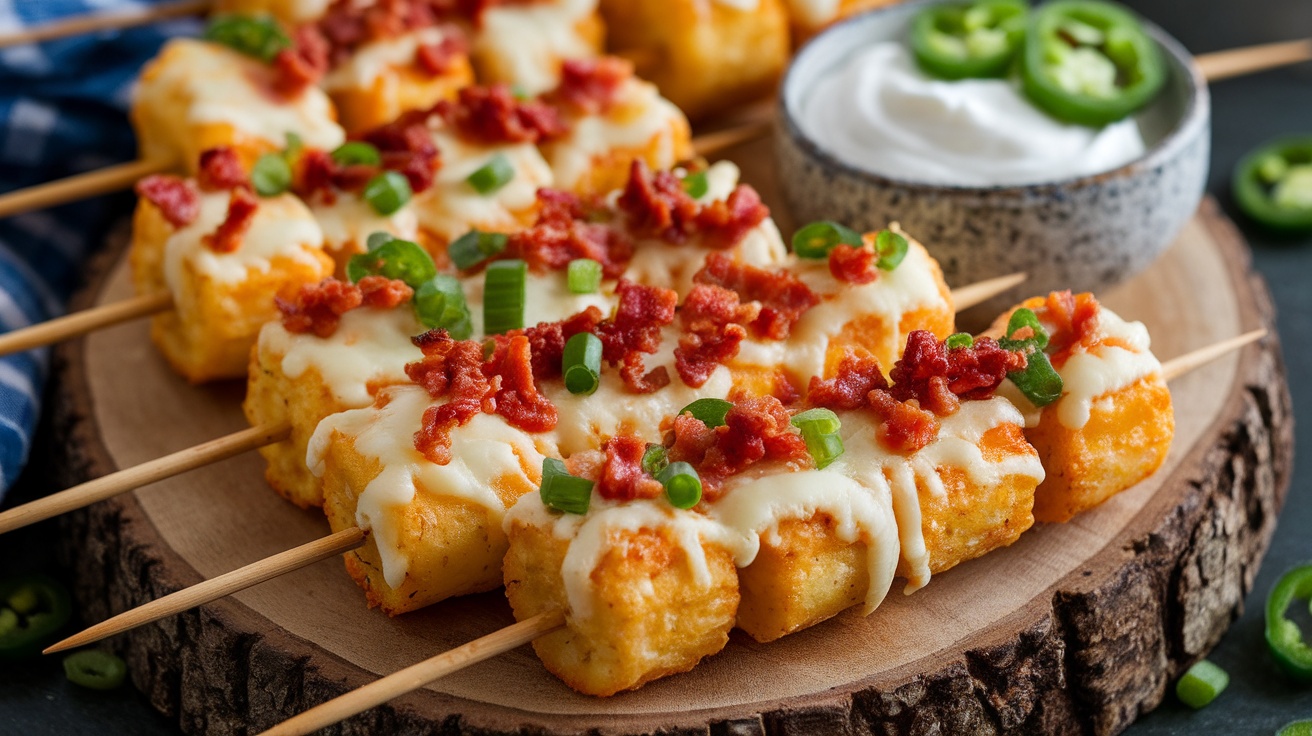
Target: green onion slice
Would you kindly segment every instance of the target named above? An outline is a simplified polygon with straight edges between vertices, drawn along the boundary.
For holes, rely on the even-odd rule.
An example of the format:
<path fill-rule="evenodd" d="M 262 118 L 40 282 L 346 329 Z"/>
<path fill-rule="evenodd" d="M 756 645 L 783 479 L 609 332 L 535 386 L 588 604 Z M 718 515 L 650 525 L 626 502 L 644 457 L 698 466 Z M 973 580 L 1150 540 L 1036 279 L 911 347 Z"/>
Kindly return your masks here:
<path fill-rule="evenodd" d="M 1051 364 L 1046 354 L 1037 349 L 1030 349 L 1027 354 L 1028 364 L 1024 370 L 1008 372 L 1008 378 L 1035 407 L 1044 407 L 1056 401 L 1062 396 L 1064 388 L 1063 380 Z"/>
<path fill-rule="evenodd" d="M 63 660 L 63 666 L 68 680 L 80 686 L 98 690 L 111 690 L 120 686 L 126 678 L 126 664 L 122 659 L 110 653 L 94 650 L 84 650 L 70 655 Z"/>
<path fill-rule="evenodd" d="M 396 239 L 392 234 L 384 231 L 376 231 L 368 236 L 366 240 L 367 250 L 372 251 L 376 250 L 389 242 Z"/>
<path fill-rule="evenodd" d="M 838 416 L 831 410 L 823 408 L 814 408 L 797 414 L 791 418 L 791 423 L 804 432 L 809 430 L 823 434 L 830 434 L 838 432 L 842 426 Z"/>
<path fill-rule="evenodd" d="M 826 258 L 831 250 L 839 244 L 845 244 L 855 247 L 861 247 L 863 243 L 861 235 L 853 230 L 833 221 L 819 221 L 808 224 L 797 231 L 792 238 L 792 247 L 795 254 L 800 258 L 821 259 Z"/>
<path fill-rule="evenodd" d="M 968 333 L 961 332 L 950 335 L 945 341 L 945 347 L 949 349 L 970 348 L 974 346 L 974 341 L 973 336 Z"/>
<path fill-rule="evenodd" d="M 462 270 L 471 268 L 479 263 L 504 251 L 508 242 L 508 237 L 505 233 L 487 232 L 471 230 L 458 238 L 448 246 L 448 255 L 455 266 Z"/>
<path fill-rule="evenodd" d="M 706 171 L 698 171 L 686 175 L 682 180 L 682 185 L 685 192 L 691 197 L 695 199 L 699 199 L 705 196 L 710 189 Z"/>
<path fill-rule="evenodd" d="M 1312 736 L 1312 720 L 1299 720 L 1301 721 L 1291 722 L 1283 727 L 1275 736 Z"/>
<path fill-rule="evenodd" d="M 284 155 L 277 153 L 266 153 L 258 158 L 251 171 L 251 183 L 257 194 L 263 197 L 273 197 L 281 194 L 290 188 L 292 180 L 292 172 L 291 167 Z"/>
<path fill-rule="evenodd" d="M 567 272 L 568 289 L 571 293 L 582 294 L 598 292 L 602 276 L 602 264 L 594 259 L 582 258 L 569 261 Z"/>
<path fill-rule="evenodd" d="M 564 346 L 562 364 L 562 372 L 566 388 L 574 395 L 590 395 L 597 390 L 600 378 L 602 351 L 602 342 L 592 333 L 582 332 L 571 337 Z"/>
<path fill-rule="evenodd" d="M 841 437 L 838 433 L 822 433 L 810 428 L 803 428 L 801 433 L 809 453 L 818 469 L 823 469 L 843 455 L 845 450 Z"/>
<path fill-rule="evenodd" d="M 484 165 L 470 174 L 466 180 L 478 193 L 485 196 L 493 194 L 510 182 L 515 177 L 515 169 L 504 153 L 497 153 Z"/>
<path fill-rule="evenodd" d="M 649 475 L 655 477 L 668 466 L 669 462 L 667 449 L 662 444 L 649 443 L 641 462 L 642 470 Z"/>
<path fill-rule="evenodd" d="M 413 289 L 417 289 L 438 273 L 430 255 L 414 242 L 392 238 L 366 253 L 354 255 L 347 263 L 346 274 L 351 283 L 357 283 L 363 278 L 370 275 L 380 275 L 390 279 L 398 279 L 403 281 Z"/>
<path fill-rule="evenodd" d="M 1176 684 L 1176 696 L 1185 704 L 1194 709 L 1202 708 L 1212 702 L 1228 685 L 1229 677 L 1225 670 L 1205 659 L 1194 664 L 1180 679 Z"/>
<path fill-rule="evenodd" d="M 368 143 L 360 141 L 348 141 L 332 151 L 330 155 L 333 161 L 341 166 L 364 165 L 381 165 L 381 156 L 379 150 L 374 146 Z"/>
<path fill-rule="evenodd" d="M 304 146 L 302 137 L 298 134 L 294 132 L 288 131 L 285 135 L 286 142 L 282 154 L 289 164 L 293 162 L 299 157 L 303 150 Z"/>
<path fill-rule="evenodd" d="M 498 334 L 517 329 L 521 329 L 524 325 L 526 295 L 527 265 L 525 261 L 516 259 L 492 262 L 485 271 L 484 305 L 484 331 L 486 335 Z"/>
<path fill-rule="evenodd" d="M 907 254 L 909 247 L 909 243 L 905 237 L 886 229 L 878 232 L 875 239 L 875 249 L 879 257 L 876 263 L 877 268 L 886 271 L 892 271 L 903 261 Z"/>
<path fill-rule="evenodd" d="M 413 303 L 414 310 L 421 323 L 428 328 L 444 328 L 452 338 L 459 340 L 468 339 L 472 334 L 472 319 L 460 281 L 452 275 L 438 274 L 421 285 L 415 292 Z"/>
<path fill-rule="evenodd" d="M 1014 350 L 1031 345 L 1039 350 L 1045 350 L 1049 343 L 1049 336 L 1033 310 L 1026 308 L 1021 308 L 1014 311 L 1009 319 L 1006 331 L 1007 338 L 999 341 L 1000 346 L 1007 350 Z M 1032 328 L 1033 336 L 1022 340 L 1015 340 L 1012 336 L 1018 331 L 1026 327 Z"/>
<path fill-rule="evenodd" d="M 568 513 L 582 515 L 588 512 L 594 482 L 568 474 L 564 461 L 554 458 L 544 458 L 542 468 L 542 480 L 539 492 L 542 503 L 552 509 Z"/>
<path fill-rule="evenodd" d="M 393 214 L 406 204 L 412 198 L 412 191 L 407 178 L 403 175 L 394 171 L 384 171 L 369 180 L 363 191 L 363 197 L 374 209 L 377 213 L 384 216 Z"/>
<path fill-rule="evenodd" d="M 259 17 L 240 15 L 224 15 L 213 18 L 204 35 L 206 39 L 229 47 L 241 53 L 261 60 L 267 63 L 272 61 L 281 51 L 291 46 L 291 40 L 276 21 L 269 17 Z"/>
<path fill-rule="evenodd" d="M 702 484 L 696 471 L 689 463 L 678 461 L 670 463 L 656 475 L 656 479 L 664 486 L 667 498 L 672 505 L 681 509 L 689 509 L 697 505 L 702 495 Z"/>
<path fill-rule="evenodd" d="M 716 398 L 702 398 L 693 401 L 681 409 L 678 414 L 690 413 L 711 428 L 725 425 L 725 418 L 728 412 L 733 406 L 732 402 Z"/>

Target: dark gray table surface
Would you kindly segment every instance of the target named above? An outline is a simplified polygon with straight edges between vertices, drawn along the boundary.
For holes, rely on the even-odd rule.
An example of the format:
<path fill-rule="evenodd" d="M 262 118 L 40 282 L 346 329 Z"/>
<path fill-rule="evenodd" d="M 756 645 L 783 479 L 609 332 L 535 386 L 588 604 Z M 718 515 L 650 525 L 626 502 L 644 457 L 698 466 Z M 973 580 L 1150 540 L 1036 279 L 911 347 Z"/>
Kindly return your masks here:
<path fill-rule="evenodd" d="M 1312 132 L 1312 63 L 1298 66 L 1213 85 L 1213 155 L 1209 190 L 1237 221 L 1253 248 L 1255 265 L 1268 281 L 1279 311 L 1279 328 L 1298 421 L 1312 427 L 1312 388 L 1302 385 L 1312 374 L 1312 236 L 1291 239 L 1274 236 L 1250 225 L 1235 212 L 1227 181 L 1236 160 L 1246 151 L 1274 135 Z M 1241 616 L 1209 658 L 1230 672 L 1231 686 L 1214 704 L 1198 712 L 1190 711 L 1171 697 L 1128 730 L 1129 736 L 1225 734 L 1239 736 L 1272 734 L 1291 719 L 1312 718 L 1312 687 L 1296 687 L 1276 672 L 1264 650 L 1261 603 L 1281 572 L 1312 557 L 1312 473 L 1306 463 L 1297 463 L 1289 495 L 1274 540 Z M 112 693 L 89 692 L 66 683 L 58 658 L 17 665 L 0 665 L 0 736 L 43 736 L 47 734 L 134 734 L 164 736 L 180 733 L 174 723 L 153 711 L 140 695 L 128 688 Z M 1195 54 L 1247 45 L 1312 35 L 1312 0 L 1131 0 L 1130 5 L 1169 31 Z M 45 551 L 58 528 L 49 523 L 0 538 L 0 574 L 41 569 L 60 574 Z M 7 502 L 12 504 L 48 490 L 49 471 L 35 463 Z M 1298 433 L 1296 458 L 1312 457 L 1312 432 Z M 1312 621 L 1304 616 L 1304 629 L 1312 636 Z"/>

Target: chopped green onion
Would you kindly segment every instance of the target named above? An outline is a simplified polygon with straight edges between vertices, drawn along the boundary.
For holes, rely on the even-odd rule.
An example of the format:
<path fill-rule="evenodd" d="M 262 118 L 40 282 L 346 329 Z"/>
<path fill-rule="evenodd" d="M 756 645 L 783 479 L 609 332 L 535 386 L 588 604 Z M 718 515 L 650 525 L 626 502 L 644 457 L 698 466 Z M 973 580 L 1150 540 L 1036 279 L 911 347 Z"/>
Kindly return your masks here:
<path fill-rule="evenodd" d="M 840 224 L 830 221 L 819 221 L 808 224 L 797 231 L 792 238 L 792 247 L 795 254 L 800 258 L 821 259 L 826 258 L 831 250 L 839 244 L 845 244 L 855 247 L 860 247 L 864 244 L 861 235 L 855 231 Z"/>
<path fill-rule="evenodd" d="M 696 470 L 686 462 L 679 461 L 670 463 L 655 477 L 664 487 L 667 498 L 672 505 L 681 509 L 689 509 L 697 505 L 702 495 L 702 485 Z"/>
<path fill-rule="evenodd" d="M 377 231 L 369 235 L 366 240 L 367 250 L 372 251 L 376 250 L 392 240 L 396 239 L 392 234 L 384 231 Z"/>
<path fill-rule="evenodd" d="M 468 269 L 487 259 L 500 253 L 507 247 L 508 237 L 505 233 L 487 232 L 471 230 L 458 238 L 448 246 L 448 255 L 455 266 L 461 270 Z"/>
<path fill-rule="evenodd" d="M 213 18 L 204 35 L 206 39 L 229 47 L 241 53 L 261 60 L 267 63 L 272 61 L 281 51 L 291 46 L 291 40 L 276 21 L 269 17 L 259 17 L 239 15 L 224 15 Z"/>
<path fill-rule="evenodd" d="M 290 165 L 283 155 L 275 153 L 266 153 L 258 158 L 251 171 L 251 182 L 257 194 L 263 197 L 271 197 L 281 194 L 289 189 L 292 179 L 292 173 Z"/>
<path fill-rule="evenodd" d="M 820 433 L 808 428 L 803 428 L 801 433 L 809 453 L 812 457 L 817 469 L 823 469 L 829 465 L 844 454 L 845 448 L 840 435 L 836 433 Z"/>
<path fill-rule="evenodd" d="M 955 333 L 949 336 L 945 341 L 945 348 L 950 349 L 969 348 L 974 346 L 974 338 L 968 333 Z"/>
<path fill-rule="evenodd" d="M 876 263 L 877 268 L 886 271 L 892 271 L 904 260 L 909 248 L 909 244 L 905 237 L 889 230 L 882 230 L 877 233 L 875 240 L 875 249 L 879 257 Z"/>
<path fill-rule="evenodd" d="M 517 259 L 492 262 L 485 271 L 484 304 L 484 331 L 486 335 L 498 334 L 517 329 L 521 329 L 524 325 L 526 295 L 527 265 L 525 261 Z"/>
<path fill-rule="evenodd" d="M 641 467 L 644 472 L 654 477 L 667 467 L 669 463 L 667 449 L 661 444 L 649 443 L 641 462 Z"/>
<path fill-rule="evenodd" d="M 809 430 L 824 434 L 838 433 L 841 427 L 841 423 L 837 415 L 831 410 L 823 408 L 815 408 L 797 414 L 791 418 L 791 424 L 804 431 Z"/>
<path fill-rule="evenodd" d="M 497 153 L 489 162 L 469 175 L 466 180 L 479 194 L 486 196 L 494 193 L 502 188 L 514 178 L 515 170 L 509 159 L 502 153 Z"/>
<path fill-rule="evenodd" d="M 25 585 L 18 588 L 8 596 L 5 602 L 8 608 L 21 615 L 29 615 L 41 605 L 40 595 L 34 585 Z"/>
<path fill-rule="evenodd" d="M 299 157 L 303 150 L 304 146 L 302 137 L 296 133 L 288 131 L 285 135 L 286 143 L 282 154 L 289 164 L 293 162 Z"/>
<path fill-rule="evenodd" d="M 695 199 L 699 199 L 706 195 L 709 190 L 709 184 L 706 171 L 698 171 L 689 174 L 683 178 L 682 185 L 685 192 L 691 197 Z"/>
<path fill-rule="evenodd" d="M 569 474 L 563 461 L 553 458 L 544 458 L 542 468 L 542 480 L 539 492 L 542 503 L 548 507 L 563 512 L 582 515 L 587 513 L 590 503 L 591 492 L 594 485 L 592 481 Z"/>
<path fill-rule="evenodd" d="M 1176 696 L 1185 704 L 1194 709 L 1202 708 L 1212 702 L 1229 684 L 1229 676 L 1224 670 L 1205 659 L 1194 664 L 1180 679 L 1176 684 Z"/>
<path fill-rule="evenodd" d="M 98 690 L 111 690 L 120 686 L 126 678 L 126 664 L 122 659 L 110 653 L 94 650 L 85 650 L 70 655 L 63 660 L 63 666 L 68 680 L 80 686 Z"/>
<path fill-rule="evenodd" d="M 413 307 L 418 318 L 426 328 L 444 328 L 452 338 L 459 340 L 468 339 L 472 333 L 472 319 L 460 281 L 452 275 L 438 274 L 416 289 L 413 299 Z"/>
<path fill-rule="evenodd" d="M 1000 346 L 1007 350 L 1012 350 L 1031 345 L 1039 350 L 1045 349 L 1049 343 L 1049 336 L 1036 315 L 1030 308 L 1020 308 L 1011 313 L 1006 330 L 1006 339 L 999 341 Z M 1017 340 L 1012 337 L 1016 332 L 1028 326 L 1033 332 L 1032 337 Z"/>
<path fill-rule="evenodd" d="M 568 288 L 571 293 L 581 294 L 598 292 L 602 275 L 602 265 L 596 260 L 585 258 L 571 260 L 568 265 L 567 276 Z"/>
<path fill-rule="evenodd" d="M 384 171 L 369 180 L 363 191 L 363 197 L 373 208 L 378 214 L 386 216 L 394 213 L 406 204 L 412 198 L 412 191 L 407 178 L 403 175 L 394 171 Z"/>
<path fill-rule="evenodd" d="M 380 275 L 390 279 L 400 279 L 415 290 L 436 275 L 436 267 L 430 255 L 417 244 L 406 240 L 392 239 L 367 252 L 352 256 L 346 267 L 346 275 L 353 284 L 365 277 L 372 275 Z"/>
<path fill-rule="evenodd" d="M 379 150 L 374 146 L 368 143 L 360 141 L 349 141 L 334 149 L 330 154 L 332 160 L 340 166 L 365 165 L 381 165 L 381 156 Z"/>
<path fill-rule="evenodd" d="M 582 332 L 571 337 L 564 346 L 562 364 L 562 371 L 566 388 L 570 393 L 578 395 L 590 395 L 597 390 L 600 378 L 602 351 L 602 342 L 592 333 Z"/>
<path fill-rule="evenodd" d="M 1063 380 L 1051 364 L 1046 354 L 1037 349 L 1031 349 L 1027 354 L 1027 366 L 1024 370 L 1008 372 L 1007 377 L 1035 407 L 1044 407 L 1061 398 L 1064 388 Z"/>
<path fill-rule="evenodd" d="M 726 400 L 714 398 L 701 398 L 693 401 L 681 409 L 678 414 L 690 413 L 709 427 L 713 428 L 725 425 L 725 418 L 728 412 L 733 406 L 732 402 Z"/>
<path fill-rule="evenodd" d="M 1312 736 L 1312 720 L 1303 720 L 1292 722 L 1283 727 L 1275 736 Z"/>

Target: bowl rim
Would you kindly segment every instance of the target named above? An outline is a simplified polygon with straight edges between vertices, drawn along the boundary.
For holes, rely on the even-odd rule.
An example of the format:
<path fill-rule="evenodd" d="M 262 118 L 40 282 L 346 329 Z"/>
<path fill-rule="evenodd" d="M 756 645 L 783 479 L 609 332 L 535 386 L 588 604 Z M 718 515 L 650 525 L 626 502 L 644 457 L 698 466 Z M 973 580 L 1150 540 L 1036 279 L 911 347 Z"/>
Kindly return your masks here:
<path fill-rule="evenodd" d="M 1194 58 L 1176 39 L 1132 9 L 1147 31 L 1169 57 L 1172 65 L 1184 70 L 1188 78 L 1190 93 L 1180 118 L 1167 134 L 1137 157 L 1113 169 L 1087 174 L 1030 183 L 978 186 L 939 183 L 899 178 L 877 173 L 840 159 L 803 131 L 789 105 L 789 89 L 797 84 L 796 70 L 801 60 L 829 36 L 853 25 L 870 22 L 870 18 L 893 13 L 909 13 L 914 8 L 930 6 L 951 0 L 912 0 L 874 8 L 848 17 L 829 26 L 806 42 L 792 57 L 781 81 L 776 106 L 776 115 L 780 122 L 777 135 L 786 137 L 828 167 L 884 187 L 896 187 L 916 192 L 967 194 L 1027 195 L 1054 189 L 1067 190 L 1094 186 L 1111 179 L 1129 177 L 1144 169 L 1153 169 L 1176 157 L 1180 151 L 1202 133 L 1210 117 L 1210 96 L 1208 84 Z"/>

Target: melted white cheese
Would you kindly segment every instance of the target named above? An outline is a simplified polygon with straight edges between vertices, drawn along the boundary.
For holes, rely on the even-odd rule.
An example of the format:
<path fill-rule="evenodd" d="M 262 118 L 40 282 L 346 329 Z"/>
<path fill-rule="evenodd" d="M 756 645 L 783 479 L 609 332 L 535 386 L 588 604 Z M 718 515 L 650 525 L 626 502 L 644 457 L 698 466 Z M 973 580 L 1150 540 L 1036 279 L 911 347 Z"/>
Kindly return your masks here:
<path fill-rule="evenodd" d="M 646 239 L 636 242 L 634 255 L 627 267 L 624 277 L 645 285 L 673 289 L 683 298 L 692 289 L 694 275 L 704 266 L 706 257 L 717 251 L 699 244 L 695 239 L 676 245 L 659 240 Z M 728 252 L 743 263 L 761 268 L 776 269 L 788 262 L 789 256 L 774 221 L 768 217 L 751 230 Z"/>
<path fill-rule="evenodd" d="M 418 47 L 441 43 L 447 35 L 443 28 L 434 26 L 394 37 L 382 39 L 364 45 L 355 50 L 348 60 L 338 66 L 325 76 L 322 83 L 323 88 L 331 92 L 352 88 L 361 89 L 370 87 L 377 79 L 392 70 L 410 67 L 414 63 Z"/>
<path fill-rule="evenodd" d="M 551 166 L 557 188 L 573 190 L 594 167 L 596 161 L 617 150 L 630 149 L 645 149 L 655 141 L 654 153 L 642 156 L 653 169 L 667 169 L 677 163 L 675 131 L 688 128 L 683 112 L 661 96 L 655 85 L 630 77 L 619 90 L 613 107 L 605 115 L 585 115 L 569 119 L 570 132 L 566 137 L 547 146 L 544 151 Z"/>
<path fill-rule="evenodd" d="M 338 191 L 333 205 L 318 203 L 311 206 L 311 210 L 323 231 L 326 250 L 333 253 L 356 253 L 365 251 L 368 236 L 374 232 L 385 231 L 400 239 L 415 241 L 419 234 L 418 217 L 413 204 L 409 203 L 390 215 L 381 215 L 370 205 L 354 193 Z"/>
<path fill-rule="evenodd" d="M 542 435 L 530 435 L 509 425 L 501 416 L 479 413 L 466 424 L 451 430 L 451 461 L 445 465 L 435 465 L 414 449 L 412 438 L 421 425 L 423 412 L 434 403 L 425 390 L 412 384 L 385 389 L 387 404 L 380 409 L 375 406 L 338 413 L 321 422 L 309 443 L 306 463 L 317 477 L 325 472 L 325 455 L 334 431 L 352 438 L 357 453 L 378 463 L 382 470 L 359 494 L 356 511 L 356 525 L 372 534 L 380 554 L 385 582 L 394 588 L 403 584 L 410 563 L 394 521 L 403 515 L 397 512 L 411 502 L 420 486 L 430 493 L 457 497 L 487 509 L 492 531 L 499 532 L 506 507 L 489 483 L 490 479 L 519 476 L 516 481 L 526 487 L 537 485 L 523 469 L 540 467 L 544 456 L 538 447 Z"/>
<path fill-rule="evenodd" d="M 1037 454 L 1032 451 L 1023 455 L 1009 454 L 999 463 L 984 459 L 979 443 L 986 431 L 1005 424 L 1020 425 L 1023 420 L 1018 410 L 1001 396 L 985 400 L 963 401 L 958 412 L 940 420 L 940 433 L 935 441 L 913 454 L 903 455 L 889 450 L 876 438 L 877 422 L 863 412 L 850 412 L 842 416 L 842 434 L 846 450 L 843 461 L 857 480 L 880 493 L 891 497 L 902 546 L 902 555 L 910 569 L 906 593 L 913 592 L 929 582 L 929 554 L 924 541 L 918 486 L 923 485 L 929 493 L 940 497 L 946 493 L 937 468 L 944 467 L 962 469 L 972 484 L 981 487 L 996 486 L 1009 476 L 1025 476 L 1041 483 L 1045 474 Z"/>
<path fill-rule="evenodd" d="M 289 194 L 259 199 L 259 205 L 249 228 L 234 251 L 227 253 L 218 253 L 203 245 L 202 239 L 216 230 L 226 217 L 230 194 L 226 190 L 201 194 L 199 216 L 189 225 L 172 233 L 165 245 L 164 268 L 165 280 L 175 299 L 180 301 L 185 289 L 184 264 L 189 264 L 198 273 L 221 283 L 241 282 L 251 271 L 266 272 L 271 271 L 272 261 L 280 258 L 308 264 L 320 264 L 313 252 L 323 250 L 323 234 L 309 210 L 296 198 Z"/>
<path fill-rule="evenodd" d="M 553 0 L 523 5 L 505 5 L 488 8 L 482 15 L 481 26 L 475 36 L 472 51 L 474 55 L 488 60 L 494 70 L 495 80 L 516 85 L 531 95 L 545 92 L 557 86 L 561 62 L 566 59 L 596 56 L 596 49 L 579 33 L 578 26 L 596 11 L 597 0 Z"/>
<path fill-rule="evenodd" d="M 278 320 L 265 324 L 260 333 L 258 349 L 262 355 L 281 356 L 281 371 L 290 378 L 296 379 L 313 367 L 322 378 L 325 386 L 339 406 L 353 408 L 365 407 L 373 401 L 371 388 L 407 382 L 405 364 L 422 359 L 422 352 L 412 344 L 410 338 L 425 331 L 408 304 L 395 309 L 385 310 L 359 307 L 343 315 L 337 330 L 326 339 L 310 333 L 296 334 L 288 332 Z"/>

